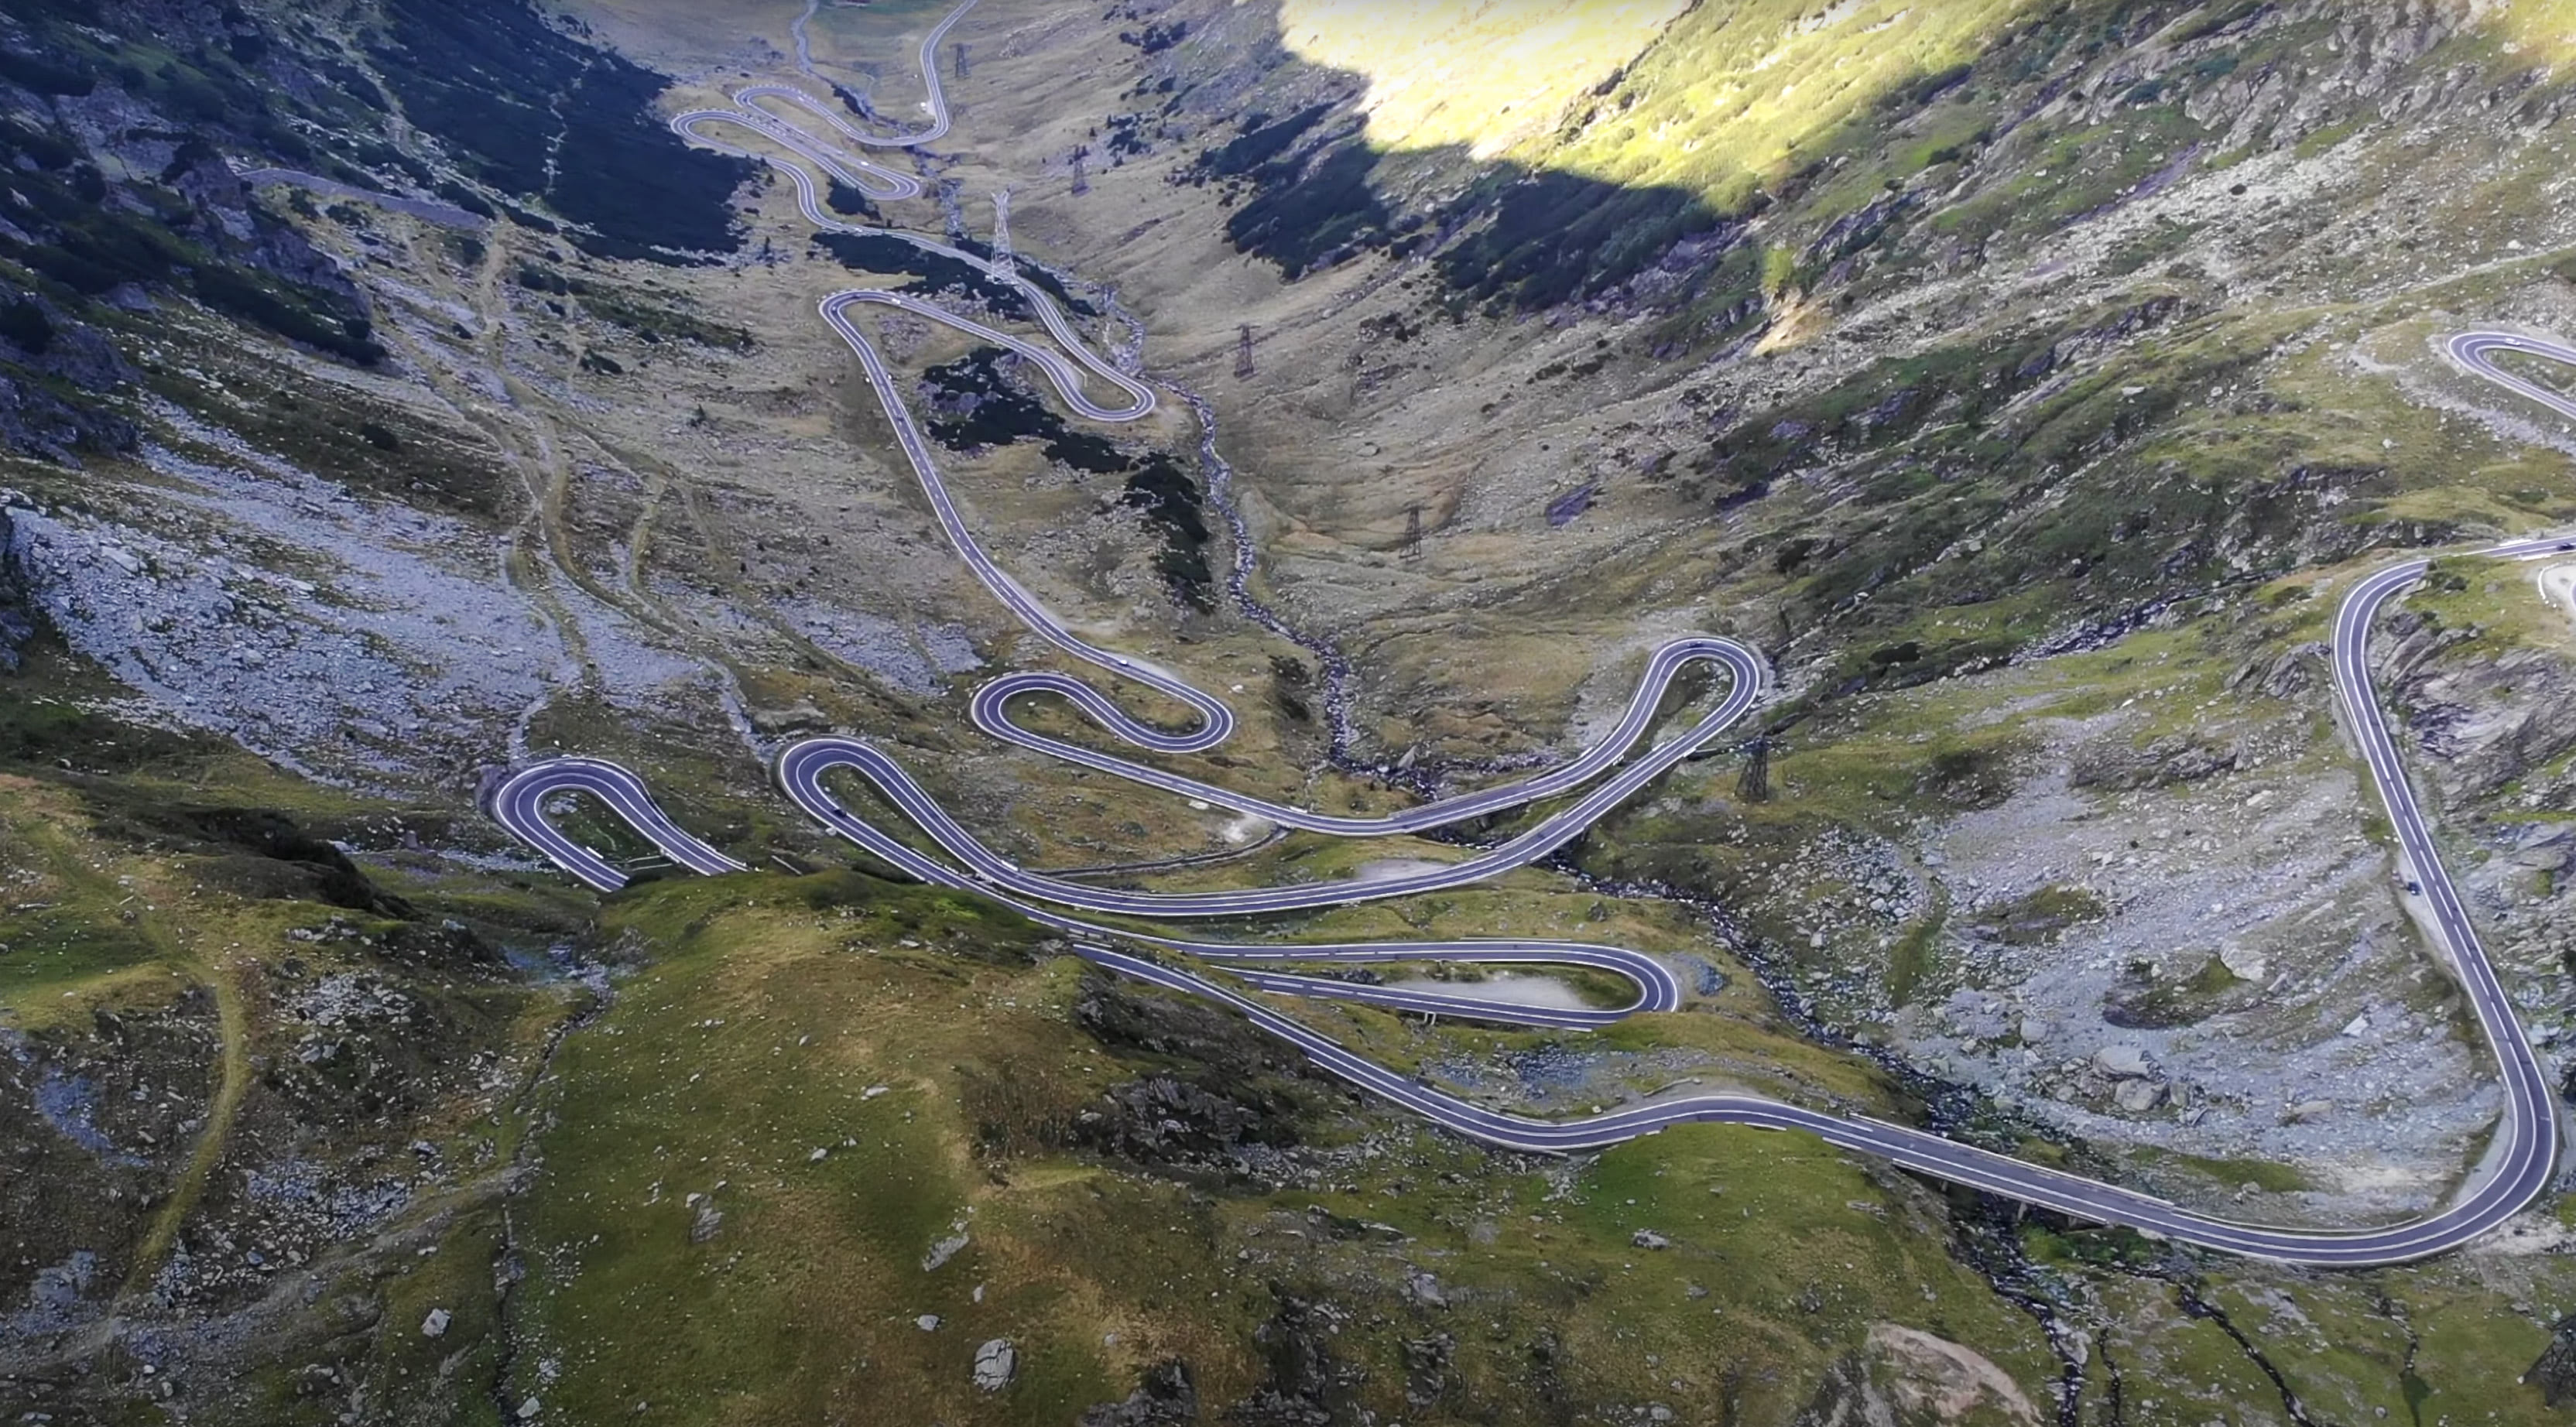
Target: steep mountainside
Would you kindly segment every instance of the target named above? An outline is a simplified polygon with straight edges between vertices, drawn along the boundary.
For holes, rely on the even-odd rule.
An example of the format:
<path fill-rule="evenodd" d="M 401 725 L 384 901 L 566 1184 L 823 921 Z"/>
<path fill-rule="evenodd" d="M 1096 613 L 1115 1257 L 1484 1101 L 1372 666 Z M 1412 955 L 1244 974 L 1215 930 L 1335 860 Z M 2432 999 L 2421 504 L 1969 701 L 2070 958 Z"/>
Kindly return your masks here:
<path fill-rule="evenodd" d="M 1511 812 L 1391 847 L 1290 834 L 994 745 L 967 718 L 984 675 L 1069 665 L 967 575 L 821 298 L 888 287 L 1035 337 L 1021 290 L 881 233 L 816 236 L 788 182 L 665 126 L 751 81 L 796 84 L 879 135 L 926 122 L 916 54 L 947 3 L 22 0 L 0 15 L 0 634 L 0 1238 L 0 1416 L 68 1422 L 1989 1423 L 2544 1421 L 2576 1388 L 2569 1198 L 2429 1264 L 2338 1274 L 2245 1263 L 2011 1206 L 1788 1135 L 1701 1125 L 1562 1160 L 1492 1152 L 1351 1091 L 1224 1012 L 1110 979 L 981 897 L 888 879 L 782 801 L 764 764 L 793 735 L 834 729 L 877 740 L 1006 857 L 1160 890 L 1293 884 L 1454 859 L 1536 820 Z M 2378 676 L 2473 913 L 2543 1047 L 2575 1034 L 2575 611 L 2567 570 L 2461 555 L 2476 540 L 2576 523 L 2576 432 L 2442 360 L 2439 338 L 2472 325 L 2576 334 L 2576 234 L 2564 212 L 2576 16 L 2548 0 L 1426 2 L 977 0 L 936 53 L 954 128 L 874 157 L 923 180 L 918 199 L 821 185 L 831 212 L 1003 256 L 1166 394 L 1143 421 L 1085 422 L 1005 349 L 898 309 L 862 311 L 970 524 L 1004 570 L 1090 639 L 1180 671 L 1242 715 L 1229 744 L 1162 765 L 1282 802 L 1379 812 L 1565 757 L 1611 726 L 1653 646 L 1698 631 L 1759 646 L 1780 685 L 1737 736 L 1660 779 L 1554 860 L 1469 890 L 1196 929 L 1252 939 L 1555 935 L 1641 947 L 1682 973 L 1683 1007 L 1582 1034 L 1302 1003 L 1299 1019 L 1485 1106 L 1554 1115 L 1722 1088 L 1911 1122 L 2250 1220 L 2359 1225 L 2428 1211 L 2474 1175 L 2499 1110 L 2490 1059 L 2410 912 L 2389 831 L 2336 716 L 2322 641 L 2354 578 L 2407 550 L 2443 556 L 2381 633 Z M 477 806 L 496 769 L 560 750 L 628 763 L 680 822 L 756 871 L 688 879 L 587 804 L 562 820 L 643 875 L 598 898 L 526 855 Z M 1574 973 L 1490 981 L 1581 1006 L 1619 993 Z M 1031 728 L 1097 745 L 1081 716 L 1032 700 Z"/>

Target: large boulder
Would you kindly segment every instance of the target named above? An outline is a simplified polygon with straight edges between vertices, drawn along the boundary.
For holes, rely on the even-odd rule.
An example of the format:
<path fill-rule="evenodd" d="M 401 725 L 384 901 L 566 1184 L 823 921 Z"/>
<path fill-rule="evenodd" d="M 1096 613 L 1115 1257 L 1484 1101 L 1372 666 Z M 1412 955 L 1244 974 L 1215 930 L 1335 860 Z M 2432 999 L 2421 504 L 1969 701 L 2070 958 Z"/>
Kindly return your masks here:
<path fill-rule="evenodd" d="M 1016 1370 L 1016 1352 L 1011 1343 L 1004 1339 L 992 1339 L 981 1344 L 977 1350 L 972 1371 L 974 1385 L 980 1390 L 989 1393 L 999 1392 L 1013 1380 Z"/>
<path fill-rule="evenodd" d="M 2102 1046 L 2093 1056 L 2093 1065 L 2101 1074 L 2116 1079 L 2145 1078 L 2153 1073 L 2144 1049 L 2134 1044 L 2119 1043 Z"/>

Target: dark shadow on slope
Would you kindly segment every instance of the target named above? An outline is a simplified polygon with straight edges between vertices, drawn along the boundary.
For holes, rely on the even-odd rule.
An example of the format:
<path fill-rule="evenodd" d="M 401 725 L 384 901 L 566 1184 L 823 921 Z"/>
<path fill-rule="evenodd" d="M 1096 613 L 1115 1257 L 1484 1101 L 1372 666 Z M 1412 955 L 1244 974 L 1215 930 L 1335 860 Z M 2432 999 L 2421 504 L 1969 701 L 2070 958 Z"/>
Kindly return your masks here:
<path fill-rule="evenodd" d="M 1682 240 L 1740 226 L 1743 218 L 1713 209 L 1696 192 L 1664 187 L 1632 188 L 1568 174 L 1497 165 L 1465 194 L 1432 214 L 1398 212 L 1378 191 L 1384 156 L 1368 146 L 1353 123 L 1300 142 L 1319 116 L 1312 109 L 1272 125 L 1247 125 L 1244 134 L 1176 175 L 1176 181 L 1216 185 L 1241 204 L 1227 218 L 1227 237 L 1236 249 L 1272 261 L 1292 280 L 1374 250 L 1405 256 L 1436 248 L 1435 269 L 1462 299 L 1528 312 L 1601 295 L 1637 277 Z M 1267 154 L 1287 150 L 1238 168 L 1249 154 Z"/>
<path fill-rule="evenodd" d="M 94 781 L 83 789 L 98 830 L 109 836 L 200 859 L 194 870 L 201 879 L 254 898 L 309 901 L 392 919 L 410 920 L 420 915 L 413 903 L 372 880 L 338 844 L 303 827 L 285 813 L 269 808 L 177 804 L 135 796 L 120 786 Z"/>
<path fill-rule="evenodd" d="M 386 0 L 384 34 L 369 52 L 414 124 L 437 137 L 476 179 L 505 194 L 543 201 L 591 232 L 570 239 L 594 256 L 674 261 L 671 252 L 733 252 L 740 247 L 730 196 L 757 168 L 752 162 L 690 146 L 663 125 L 652 107 L 666 84 L 663 76 L 551 26 L 524 0 Z"/>
<path fill-rule="evenodd" d="M 1740 227 L 1743 218 L 1716 211 L 1694 193 L 1666 187 L 1626 188 L 1562 172 L 1519 173 L 1491 200 L 1487 222 L 1438 256 L 1439 270 L 1452 287 L 1482 300 L 1501 300 L 1524 312 L 1593 296 L 1630 281 L 1684 239 Z"/>
<path fill-rule="evenodd" d="M 1036 439 L 1047 457 L 1086 474 L 1126 477 L 1116 503 L 1138 511 L 1163 539 L 1155 567 L 1177 599 L 1202 612 L 1214 609 L 1214 578 L 1206 555 L 1210 538 L 1201 490 L 1170 453 L 1150 449 L 1135 454 L 1106 438 L 1076 429 L 1011 373 L 1016 358 L 1002 349 L 984 345 L 957 360 L 929 368 L 922 379 L 931 392 L 929 434 L 951 450 L 966 451 Z"/>
<path fill-rule="evenodd" d="M 124 450 L 133 440 L 132 424 L 92 400 L 136 379 L 92 321 L 116 306 L 131 311 L 149 288 L 184 294 L 228 317 L 363 365 L 382 359 L 367 306 L 354 285 L 236 179 L 221 154 L 257 155 L 287 162 L 335 163 L 296 124 L 321 134 L 363 108 L 248 18 L 224 29 L 238 44 L 184 43 L 191 32 L 163 16 L 91 7 L 76 21 L 45 5 L 20 9 L 0 90 L 0 166 L 9 170 L 6 226 L 0 226 L 0 445 L 68 461 L 74 451 Z M 104 135 L 77 114 L 77 100 L 106 93 L 111 88 L 126 117 Z M 147 67 L 141 47 L 117 40 L 118 27 L 149 30 L 171 53 Z"/>
<path fill-rule="evenodd" d="M 853 272 L 880 274 L 903 274 L 919 280 L 897 290 L 931 292 L 955 290 L 986 306 L 999 317 L 1016 322 L 1034 322 L 1036 315 L 1021 290 L 968 264 L 885 234 L 819 233 L 811 240 Z"/>
<path fill-rule="evenodd" d="M 1282 116 L 1254 109 L 1234 120 L 1232 136 L 1172 173 L 1172 183 L 1215 188 L 1230 207 L 1226 237 L 1237 250 L 1274 262 L 1291 281 L 1374 250 L 1402 256 L 1433 251 L 1439 275 L 1458 298 L 1507 310 L 1532 311 L 1603 294 L 1660 261 L 1675 242 L 1740 224 L 1745 215 L 1719 211 L 1694 190 L 1657 186 L 1633 187 L 1507 163 L 1488 163 L 1467 190 L 1435 208 L 1410 210 L 1391 195 L 1388 155 L 1369 145 L 1355 101 L 1367 88 L 1360 76 L 1332 72 L 1340 99 L 1309 104 Z M 1469 163 L 1462 151 L 1402 156 L 1400 161 L 1453 170 Z"/>
<path fill-rule="evenodd" d="M 1243 112 L 1239 87 L 1198 93 L 1188 86 L 1209 56 L 1157 65 L 1126 96 L 1142 107 L 1106 117 L 1112 161 L 1166 135 L 1169 116 L 1197 111 L 1201 152 L 1169 181 L 1220 190 L 1232 246 L 1277 264 L 1291 280 L 1371 251 L 1429 255 L 1453 302 L 1523 313 L 1616 296 L 1631 310 L 1690 315 L 1667 334 L 1702 350 L 1722 345 L 1783 289 L 1831 286 L 1905 238 L 1932 208 L 1914 177 L 1936 171 L 1945 187 L 1976 168 L 1982 153 L 2056 91 L 2047 74 L 2098 47 L 2105 14 L 2123 31 L 2146 30 L 2187 6 L 2097 3 L 2066 6 L 1968 61 L 1890 78 L 1886 92 L 1789 145 L 1797 160 L 1775 171 L 1756 172 L 1718 160 L 1660 156 L 1687 179 L 1616 182 L 1561 168 L 1475 160 L 1458 148 L 1390 153 L 1370 147 L 1360 106 L 1367 77 L 1298 61 L 1277 33 L 1239 48 L 1232 65 L 1292 72 L 1297 82 L 1264 85 L 1309 97 L 1291 113 Z M 1585 137 L 1602 124 L 1642 123 L 1671 106 L 1672 67 L 1705 48 L 1728 21 L 1693 6 L 1634 62 L 1573 102 L 1555 139 L 1570 163 L 1604 159 Z M 1801 249 L 1768 254 L 1742 238 L 1749 221 L 1775 209 L 1792 215 L 1781 231 L 1800 234 Z M 1473 175 L 1463 190 L 1433 199 L 1417 197 L 1463 171 Z M 2195 69 L 2195 84 L 2225 69 Z"/>

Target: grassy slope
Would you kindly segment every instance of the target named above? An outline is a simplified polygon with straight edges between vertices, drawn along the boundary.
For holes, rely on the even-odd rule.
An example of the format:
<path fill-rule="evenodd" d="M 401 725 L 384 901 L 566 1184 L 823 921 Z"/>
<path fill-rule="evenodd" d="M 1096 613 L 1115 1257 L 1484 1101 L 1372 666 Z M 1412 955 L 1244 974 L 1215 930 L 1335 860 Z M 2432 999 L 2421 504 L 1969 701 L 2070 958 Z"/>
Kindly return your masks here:
<path fill-rule="evenodd" d="M 449 916 L 504 940 L 568 927 L 555 893 L 433 873 L 431 863 L 371 862 L 368 876 L 422 909 L 427 921 L 386 919 L 311 900 L 311 871 L 206 835 L 204 819 L 233 809 L 285 814 L 304 829 L 363 847 L 442 814 L 389 806 L 303 782 L 226 745 L 133 724 L 97 711 L 108 688 L 84 665 L 40 643 L 0 690 L 0 1023 L 47 1065 L 84 1064 L 113 1097 L 141 1079 L 133 1110 L 112 1097 L 96 1114 L 119 1151 L 144 1155 L 132 1168 L 70 1153 L 42 1125 L 23 1126 L 36 1172 L 12 1187 L 11 1239 L 20 1275 L 85 1248 L 100 1259 L 90 1308 L 116 1303 L 133 1325 L 150 1330 L 248 1309 L 246 1351 L 222 1354 L 187 1381 L 221 1421 L 328 1422 L 345 1406 L 321 1399 L 310 1372 L 345 1371 L 340 1383 L 395 1421 L 468 1421 L 484 1405 L 500 1344 L 478 1331 L 492 1317 L 493 1165 L 508 1163 L 513 1124 L 476 1092 L 510 1086 L 533 1065 L 564 998 L 465 959 L 427 931 Z M 240 1184 L 289 1160 L 334 1177 L 369 1180 L 384 1137 L 432 1144 L 457 1172 L 377 1230 L 436 1248 L 388 1255 L 368 1234 L 334 1242 L 266 1221 Z M 303 1068 L 296 1055 L 309 1031 L 286 1004 L 296 989 L 331 974 L 370 978 L 411 1002 L 410 1031 L 337 1063 L 354 1081 Z M 159 1300 L 162 1270 L 184 1249 L 202 1273 L 237 1274 L 244 1240 L 270 1246 L 269 1274 L 310 1275 L 319 1309 L 255 1308 L 239 1281 L 190 1293 L 177 1314 Z M 121 1354 L 113 1373 L 81 1383 L 93 1402 L 144 1401 L 153 1385 Z M 451 1308 L 462 1330 L 441 1344 L 417 1333 L 429 1303 Z M 140 1134 L 166 1090 L 184 1118 L 149 1141 Z"/>
<path fill-rule="evenodd" d="M 1884 0 L 1836 8 L 1829 23 L 1795 0 L 1692 8 L 1628 69 L 1600 104 L 1581 107 L 1549 141 L 1531 145 L 1525 156 L 1536 165 L 1630 186 L 1665 186 L 1696 192 L 1721 211 L 1742 211 L 1756 190 L 1832 148 L 1833 135 L 1868 122 L 1874 105 L 1909 86 L 1952 73 L 1981 56 L 2031 6 L 1998 0 L 1931 8 Z"/>
<path fill-rule="evenodd" d="M 2044 1403 L 2053 1363 L 2029 1322 L 1945 1252 L 1947 1210 L 1916 1182 L 1792 1136 L 1709 1126 L 1679 1130 L 1568 1165 L 1495 1156 L 1370 1108 L 1309 1102 L 1322 1183 L 1272 1192 L 1250 1183 L 1194 1188 L 1066 1148 L 1064 1126 L 1104 1088 L 1156 1069 L 1155 1059 L 1104 1047 L 1068 1021 L 1084 972 L 1067 960 L 1021 961 L 1030 938 L 950 896 L 836 876 L 656 884 L 610 904 L 602 932 L 660 947 L 601 1024 L 570 1041 L 543 1101 L 540 1171 L 517 1210 L 528 1267 L 514 1386 L 575 1421 L 650 1405 L 675 1421 L 868 1420 L 883 1412 L 962 1423 L 1054 1423 L 1126 1393 L 1146 1366 L 1184 1358 L 1212 1411 L 1264 1383 L 1281 1294 L 1335 1306 L 1332 1360 L 1358 1402 L 1403 1421 L 1546 1421 L 1557 1403 L 1664 1402 L 1688 1419 L 1784 1420 L 1875 1323 L 1897 1322 L 1977 1347 Z M 2505 1256 L 2335 1277 L 2169 1256 L 2127 1237 L 2033 1224 L 2028 1246 L 2110 1357 L 2094 1373 L 2122 1372 L 2131 1413 L 2268 1412 L 2278 1393 L 2243 1347 L 2183 1303 L 2179 1282 L 2229 1315 L 2313 1411 L 2348 1421 L 2417 1401 L 2541 1421 L 2537 1393 L 2513 1381 L 2546 1339 L 2539 1325 L 2496 1316 L 2502 1299 L 2548 1301 L 2550 1260 Z M 975 1346 L 996 1336 L 1016 1345 L 1022 1376 L 996 1397 L 967 1384 Z M 1407 1349 L 1445 1333 L 1452 1341 L 1438 1392 L 1406 1403 Z M 1621 1046 L 1689 1044 L 1655 1021 L 1622 1032 Z M 936 1270 L 923 1257 L 960 1225 L 971 1243 Z M 709 1195 L 722 1220 L 693 1243 L 694 1195 Z M 1440 1032 L 1461 1047 L 1487 1046 L 1488 1034 Z M 1428 1273 L 1443 1307 L 1407 1287 Z"/>
<path fill-rule="evenodd" d="M 868 1412 L 872 1420 L 1061 1423 L 1087 1404 L 1124 1397 L 1140 1368 L 1176 1355 L 1190 1361 L 1207 1402 L 1239 1400 L 1263 1375 L 1254 1332 L 1274 1311 L 1274 1287 L 1319 1292 L 1351 1314 L 1334 1350 L 1368 1370 L 1360 1396 L 1386 1415 L 1403 1413 L 1403 1342 L 1444 1330 L 1456 1336 L 1451 1407 L 1510 1412 L 1536 1338 L 1552 1334 L 1574 1401 L 1663 1400 L 1706 1413 L 1731 1394 L 1751 1420 L 1775 1420 L 1874 1322 L 1897 1321 L 1977 1343 L 2034 1386 L 2048 1373 L 2030 1326 L 1945 1253 L 1939 1212 L 1916 1186 L 1793 1137 L 1725 1129 L 1682 1130 L 1571 1168 L 1498 1158 L 1373 1110 L 1307 1125 L 1341 1164 L 1313 1189 L 1196 1192 L 1067 1151 L 1062 1126 L 1104 1087 L 1152 1066 L 1107 1053 L 1066 1019 L 1082 972 L 1070 961 L 1019 962 L 1028 937 L 943 894 L 847 879 L 755 877 L 647 887 L 611 903 L 602 930 L 660 948 L 601 1025 L 568 1043 L 546 1104 L 541 1171 L 522 1211 L 529 1260 L 523 1386 L 578 1421 L 649 1403 L 683 1421 L 760 1421 Z M 976 1344 L 1009 1337 L 1021 1353 L 1021 1381 L 995 1399 L 968 1386 Z M 1394 1226 L 1405 1240 L 1302 1236 L 1311 1207 Z M 1403 1285 L 1417 1268 L 1445 1284 L 1446 1311 L 1406 1298 Z M 920 1267 L 931 1246 L 963 1223 L 973 1242 L 940 1269 Z M 723 1222 L 697 1243 L 690 1195 L 711 1195 Z M 1629 1046 L 1682 1045 L 1643 1025 L 1622 1033 Z M 1646 1227 L 1674 1240 L 1665 1251 L 1630 1243 Z M 551 1385 L 536 1375 L 541 1357 L 562 1366 Z"/>
<path fill-rule="evenodd" d="M 2199 1421 L 2233 1412 L 2258 1421 L 2286 1421 L 2279 1384 L 2195 1302 L 2214 1308 L 2249 1339 L 2314 1421 L 2487 1421 L 2534 1424 L 2558 1420 L 2537 1389 L 2518 1380 L 2548 1343 L 2547 1326 L 2523 1307 L 2552 1293 L 2552 1264 L 2546 1256 L 2488 1254 L 2359 1274 L 2303 1274 L 2253 1264 L 2221 1263 L 2195 1269 L 2138 1242 L 2073 1244 L 2054 1233 L 2029 1233 L 2035 1257 L 2069 1278 L 2100 1326 L 2099 1349 L 2122 1378 L 2127 1421 Z M 2107 1421 L 2097 1395 L 2087 1422 Z"/>

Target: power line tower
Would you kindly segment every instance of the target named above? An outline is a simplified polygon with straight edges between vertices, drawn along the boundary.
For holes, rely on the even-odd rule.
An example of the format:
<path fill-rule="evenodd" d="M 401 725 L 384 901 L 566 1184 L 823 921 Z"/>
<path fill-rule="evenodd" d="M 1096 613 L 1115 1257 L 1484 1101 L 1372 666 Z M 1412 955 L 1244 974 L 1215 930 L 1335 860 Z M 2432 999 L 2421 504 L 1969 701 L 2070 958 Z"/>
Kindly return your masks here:
<path fill-rule="evenodd" d="M 954 73 L 956 78 L 965 80 L 969 75 L 968 45 L 964 42 L 956 42 L 954 49 Z"/>
<path fill-rule="evenodd" d="M 1400 552 L 1400 557 L 1409 561 L 1420 557 L 1423 534 L 1422 511 L 1419 503 L 1408 504 L 1406 530 Z"/>
<path fill-rule="evenodd" d="M 1239 328 L 1239 341 L 1234 373 L 1238 379 L 1248 379 L 1256 373 L 1253 352 L 1253 330 L 1250 324 L 1242 324 Z"/>
<path fill-rule="evenodd" d="M 1086 194 L 1090 187 L 1087 176 L 1086 161 L 1089 150 L 1085 147 L 1078 146 L 1073 155 L 1072 178 L 1071 193 L 1076 196 Z"/>
<path fill-rule="evenodd" d="M 1771 795 L 1768 768 L 1772 740 L 1765 736 L 1758 736 L 1744 746 L 1745 762 L 1739 776 L 1737 792 L 1740 798 L 1747 802 L 1766 802 Z"/>

